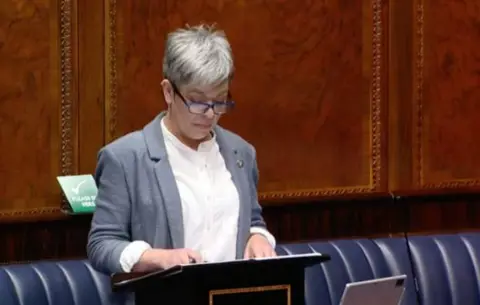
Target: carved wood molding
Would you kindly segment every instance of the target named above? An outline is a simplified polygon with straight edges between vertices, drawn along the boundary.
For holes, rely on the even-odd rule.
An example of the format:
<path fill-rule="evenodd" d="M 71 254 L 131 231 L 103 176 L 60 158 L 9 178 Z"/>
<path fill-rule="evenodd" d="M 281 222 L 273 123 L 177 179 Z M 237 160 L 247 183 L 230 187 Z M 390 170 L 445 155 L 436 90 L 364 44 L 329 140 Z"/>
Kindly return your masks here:
<path fill-rule="evenodd" d="M 423 80 L 424 58 L 424 9 L 423 0 L 417 0 L 415 3 L 415 10 L 414 41 L 414 56 L 415 60 L 414 73 L 414 95 L 413 99 L 414 103 L 414 130 L 415 130 L 413 138 L 414 146 L 416 153 L 416 158 L 414 158 L 413 165 L 415 173 L 415 177 L 414 178 L 417 185 L 422 185 L 424 180 L 423 171 L 423 164 L 424 160 L 422 144 L 422 130 L 423 128 L 422 123 L 423 113 L 422 109 L 423 91 Z"/>
<path fill-rule="evenodd" d="M 0 211 L 0 223 L 20 222 L 24 222 L 42 220 L 59 220 L 68 217 L 66 214 L 61 211 L 61 208 L 55 207 L 45 207 L 41 208 L 36 208 L 32 209 L 4 211 Z"/>
<path fill-rule="evenodd" d="M 382 0 L 372 0 L 373 10 L 372 59 L 373 62 L 372 67 L 372 91 L 370 104 L 372 108 L 372 131 L 372 157 L 371 161 L 372 175 L 372 182 L 369 190 L 367 191 L 377 190 L 379 186 L 381 173 L 381 133 L 382 135 L 381 116 L 382 74 L 382 35 L 383 31 L 382 16 Z"/>
<path fill-rule="evenodd" d="M 105 128 L 105 142 L 107 143 L 111 141 L 115 138 L 115 134 L 117 122 L 117 53 L 118 49 L 117 42 L 117 0 L 106 0 L 105 17 L 105 29 L 104 27 L 105 35 L 105 69 L 104 74 L 106 78 L 105 83 L 105 112 L 107 120 L 107 128 Z"/>
<path fill-rule="evenodd" d="M 77 35 L 76 31 L 72 30 L 73 24 L 72 20 L 77 13 L 76 0 L 61 0 L 60 3 L 60 62 L 60 87 L 61 91 L 60 95 L 61 111 L 61 175 L 71 175 L 74 171 L 74 164 L 73 123 L 73 117 L 74 97 L 75 92 L 74 87 L 73 55 L 72 50 L 76 45 L 72 40 L 77 40 Z"/>
<path fill-rule="evenodd" d="M 457 179 L 459 180 L 444 181 L 436 183 L 424 183 L 420 186 L 423 188 L 437 188 L 441 189 L 446 188 L 458 188 L 473 187 L 480 186 L 480 180 L 476 179 Z"/>
<path fill-rule="evenodd" d="M 74 81 L 78 81 L 77 73 L 78 75 L 77 58 L 78 37 L 77 28 L 77 0 L 60 0 L 60 31 L 59 35 L 60 43 L 60 84 L 61 92 L 60 96 L 61 114 L 61 175 L 70 175 L 76 172 L 75 167 L 78 163 L 75 159 L 75 130 L 76 116 L 77 88 Z M 60 197 L 61 204 L 61 208 L 55 211 L 51 209 L 47 209 L 41 213 L 47 212 L 56 214 L 62 209 L 68 205 L 66 198 L 63 196 Z"/>

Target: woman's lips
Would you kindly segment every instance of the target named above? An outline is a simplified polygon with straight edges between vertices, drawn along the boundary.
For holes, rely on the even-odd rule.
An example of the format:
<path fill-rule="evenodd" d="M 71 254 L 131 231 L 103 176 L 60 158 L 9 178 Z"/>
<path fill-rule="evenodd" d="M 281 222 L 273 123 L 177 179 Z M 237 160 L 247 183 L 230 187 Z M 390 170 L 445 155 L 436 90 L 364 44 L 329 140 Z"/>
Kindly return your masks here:
<path fill-rule="evenodd" d="M 195 126 L 202 129 L 209 129 L 213 126 L 210 124 L 194 124 L 194 126 Z"/>

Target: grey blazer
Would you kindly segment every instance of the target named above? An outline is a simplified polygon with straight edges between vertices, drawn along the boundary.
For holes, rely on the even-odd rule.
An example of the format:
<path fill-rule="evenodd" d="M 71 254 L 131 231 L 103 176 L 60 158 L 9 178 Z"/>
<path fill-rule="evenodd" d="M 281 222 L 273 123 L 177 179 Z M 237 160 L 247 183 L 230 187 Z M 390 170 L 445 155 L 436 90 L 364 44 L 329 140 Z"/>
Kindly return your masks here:
<path fill-rule="evenodd" d="M 98 194 L 96 200 L 96 209 L 94 213 L 88 238 L 87 254 L 94 268 L 104 273 L 109 274 L 122 271 L 119 261 L 121 253 L 130 242 L 136 240 L 144 240 L 153 247 L 167 249 L 184 247 L 184 232 L 180 197 L 166 151 L 160 121 L 166 113 L 161 113 L 141 130 L 125 135 L 102 148 L 99 153 L 95 178 L 98 188 Z M 257 197 L 258 172 L 254 147 L 237 135 L 220 127 L 215 127 L 219 148 L 238 191 L 240 199 L 240 207 L 236 253 L 236 258 L 242 258 L 251 226 L 265 227 Z"/>

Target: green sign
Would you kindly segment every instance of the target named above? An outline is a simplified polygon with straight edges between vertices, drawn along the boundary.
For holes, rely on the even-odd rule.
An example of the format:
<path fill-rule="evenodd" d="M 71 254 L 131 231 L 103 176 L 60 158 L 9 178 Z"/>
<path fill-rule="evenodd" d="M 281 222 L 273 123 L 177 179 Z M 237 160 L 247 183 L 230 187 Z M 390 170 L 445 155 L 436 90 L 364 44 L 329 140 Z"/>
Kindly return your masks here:
<path fill-rule="evenodd" d="M 56 177 L 61 187 L 64 194 L 67 199 L 74 214 L 87 213 L 93 213 L 95 209 L 95 199 L 97 195 L 97 187 L 94 179 L 92 175 L 77 175 L 73 176 L 62 176 Z"/>

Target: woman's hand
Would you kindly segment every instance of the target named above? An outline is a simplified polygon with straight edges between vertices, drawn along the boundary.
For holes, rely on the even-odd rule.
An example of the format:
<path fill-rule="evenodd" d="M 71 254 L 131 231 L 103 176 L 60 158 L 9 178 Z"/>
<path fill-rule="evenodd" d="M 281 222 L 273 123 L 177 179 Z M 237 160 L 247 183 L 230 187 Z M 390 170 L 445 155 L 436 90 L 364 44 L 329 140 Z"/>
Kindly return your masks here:
<path fill-rule="evenodd" d="M 133 271 L 138 272 L 144 272 L 162 269 L 167 269 L 176 265 L 188 264 L 193 262 L 198 263 L 204 262 L 201 255 L 196 251 L 189 249 L 184 248 L 182 249 L 173 249 L 169 250 L 161 249 L 149 249 L 144 252 L 141 257 L 138 263 L 134 266 Z"/>
<path fill-rule="evenodd" d="M 261 234 L 252 234 L 247 242 L 244 254 L 244 259 L 256 258 L 273 257 L 277 256 L 275 251 L 271 245 L 268 241 L 266 237 Z"/>

